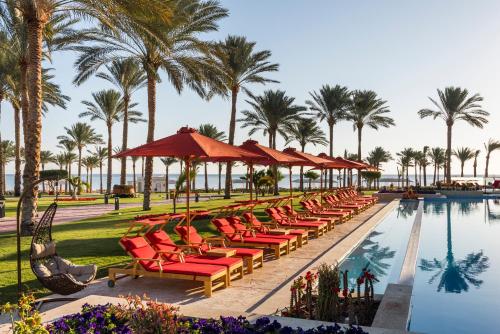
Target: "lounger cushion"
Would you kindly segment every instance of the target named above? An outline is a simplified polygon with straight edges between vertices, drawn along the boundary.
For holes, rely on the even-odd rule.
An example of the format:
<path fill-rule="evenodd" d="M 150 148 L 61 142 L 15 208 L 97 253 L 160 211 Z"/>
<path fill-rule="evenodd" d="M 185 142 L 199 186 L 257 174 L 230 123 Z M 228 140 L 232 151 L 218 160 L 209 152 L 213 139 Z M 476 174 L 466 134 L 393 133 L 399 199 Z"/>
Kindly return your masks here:
<path fill-rule="evenodd" d="M 52 273 L 44 264 L 40 263 L 36 263 L 33 265 L 33 269 L 35 272 L 36 276 L 43 278 L 51 277 L 53 275 Z"/>
<path fill-rule="evenodd" d="M 50 241 L 50 242 L 45 244 L 41 244 L 33 243 L 33 249 L 32 256 L 34 259 L 38 259 L 54 255 L 55 253 L 55 243 L 54 241 Z"/>
<path fill-rule="evenodd" d="M 192 263 L 166 262 L 162 263 L 163 272 L 165 273 L 180 274 L 198 276 L 210 276 L 218 274 L 222 272 L 226 272 L 226 267 L 222 266 Z M 160 272 L 160 267 L 156 264 L 154 264 L 144 269 L 154 272 Z"/>
<path fill-rule="evenodd" d="M 243 239 L 245 243 L 265 244 L 269 244 L 278 245 L 284 242 L 286 242 L 286 240 L 275 239 L 271 238 L 263 237 L 246 237 Z M 234 241 L 238 241 L 237 239 Z"/>
<path fill-rule="evenodd" d="M 161 230 L 157 230 L 157 231 L 147 233 L 145 236 L 152 244 L 163 243 L 170 244 L 174 244 L 174 243 L 165 231 Z"/>
<path fill-rule="evenodd" d="M 193 263 L 206 264 L 223 266 L 228 267 L 235 265 L 242 262 L 243 261 L 239 258 L 223 257 L 212 257 L 202 255 L 198 256 L 186 256 L 185 259 L 186 263 Z"/>
<path fill-rule="evenodd" d="M 236 251 L 236 256 L 245 257 L 251 257 L 258 256 L 263 254 L 263 251 L 259 249 L 243 248 L 225 248 L 228 249 L 232 249 Z"/>

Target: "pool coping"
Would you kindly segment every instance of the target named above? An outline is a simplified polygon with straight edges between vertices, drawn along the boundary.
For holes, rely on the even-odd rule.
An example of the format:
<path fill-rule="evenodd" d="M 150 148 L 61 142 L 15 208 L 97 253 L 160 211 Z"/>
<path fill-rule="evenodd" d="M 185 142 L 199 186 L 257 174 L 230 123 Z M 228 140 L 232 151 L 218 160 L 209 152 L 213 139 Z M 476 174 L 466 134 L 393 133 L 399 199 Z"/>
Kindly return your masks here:
<path fill-rule="evenodd" d="M 378 310 L 375 316 L 372 326 L 400 330 L 407 330 L 409 325 L 411 310 L 411 300 L 416 269 L 417 260 L 423 212 L 423 199 L 419 199 L 419 203 L 408 242 L 405 257 L 399 279 L 398 283 L 388 285 L 385 292 Z"/>

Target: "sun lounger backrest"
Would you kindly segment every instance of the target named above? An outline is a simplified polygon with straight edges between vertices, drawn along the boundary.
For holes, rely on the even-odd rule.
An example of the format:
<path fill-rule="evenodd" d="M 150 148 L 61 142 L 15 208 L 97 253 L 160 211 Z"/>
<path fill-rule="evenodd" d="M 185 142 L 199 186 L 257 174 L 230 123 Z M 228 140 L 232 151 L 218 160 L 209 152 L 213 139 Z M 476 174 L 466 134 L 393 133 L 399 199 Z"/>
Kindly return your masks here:
<path fill-rule="evenodd" d="M 150 243 L 154 244 L 160 243 L 169 244 L 175 244 L 166 232 L 162 230 L 158 230 L 156 231 L 147 233 L 145 236 Z"/>
<path fill-rule="evenodd" d="M 191 226 L 189 228 L 189 240 L 191 243 L 200 244 L 204 242 L 204 239 L 200 236 L 195 227 Z M 179 234 L 181 238 L 184 242 L 187 242 L 188 236 L 187 230 L 188 232 L 187 226 L 178 226 L 174 228 Z"/>
<path fill-rule="evenodd" d="M 252 235 L 251 231 L 248 231 L 246 226 L 242 223 L 240 219 L 239 218 L 237 219 L 228 219 L 228 220 L 231 224 L 232 227 L 237 231 L 241 233 L 242 233 L 243 236 L 247 237 L 252 236 Z"/>
<path fill-rule="evenodd" d="M 154 259 L 158 258 L 158 254 L 148 243 L 143 237 L 134 237 L 132 238 L 121 238 L 120 242 L 128 253 L 135 258 L 141 258 Z M 138 262 L 147 270 L 157 263 L 154 261 L 150 261 L 142 260 Z"/>
<path fill-rule="evenodd" d="M 235 230 L 225 218 L 218 218 L 211 221 L 217 227 L 218 231 L 225 235 L 229 240 L 236 238 L 236 232 Z"/>

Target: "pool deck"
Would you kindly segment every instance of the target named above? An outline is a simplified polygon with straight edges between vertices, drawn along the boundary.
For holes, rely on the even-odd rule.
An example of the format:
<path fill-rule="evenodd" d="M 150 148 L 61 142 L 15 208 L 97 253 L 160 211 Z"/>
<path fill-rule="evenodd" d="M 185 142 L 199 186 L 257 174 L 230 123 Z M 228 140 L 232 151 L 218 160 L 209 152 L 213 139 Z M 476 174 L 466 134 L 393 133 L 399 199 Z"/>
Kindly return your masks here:
<path fill-rule="evenodd" d="M 98 279 L 86 289 L 70 297 L 83 298 L 65 305 L 54 303 L 46 305 L 52 310 L 45 310 L 43 317 L 45 321 L 49 321 L 68 313 L 78 311 L 81 305 L 91 299 L 93 304 L 120 300 L 115 298 L 127 295 L 142 295 L 146 294 L 153 299 L 178 306 L 182 314 L 197 317 L 217 317 L 221 315 L 244 315 L 251 317 L 274 314 L 277 310 L 287 306 L 289 302 L 290 285 L 295 278 L 318 267 L 321 263 L 333 263 L 340 261 L 354 248 L 376 227 L 379 222 L 397 206 L 399 201 L 391 201 L 377 204 L 356 216 L 348 222 L 337 226 L 334 230 L 317 239 L 312 239 L 309 244 L 279 259 L 267 258 L 263 268 L 256 269 L 252 275 L 246 275 L 243 279 L 232 281 L 231 286 L 227 289 L 215 291 L 211 298 L 205 298 L 202 293 L 203 289 L 198 282 L 175 280 L 165 280 L 150 278 L 143 278 L 135 279 L 128 277 L 118 280 L 114 288 L 107 287 L 107 278 Z M 370 333 L 401 333 L 404 331 L 396 330 L 370 328 Z M 289 321 L 302 321 L 299 319 L 279 318 Z"/>

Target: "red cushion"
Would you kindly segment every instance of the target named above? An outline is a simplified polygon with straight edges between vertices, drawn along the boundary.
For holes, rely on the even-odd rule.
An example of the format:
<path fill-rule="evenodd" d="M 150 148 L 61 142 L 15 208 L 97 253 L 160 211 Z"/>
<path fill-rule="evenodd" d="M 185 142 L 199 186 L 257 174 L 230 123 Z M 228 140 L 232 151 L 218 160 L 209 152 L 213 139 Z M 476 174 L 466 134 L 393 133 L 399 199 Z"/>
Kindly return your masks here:
<path fill-rule="evenodd" d="M 272 244 L 276 245 L 281 244 L 284 240 L 274 239 L 266 237 L 245 237 L 244 240 L 244 242 L 260 244 Z"/>
<path fill-rule="evenodd" d="M 295 235 L 302 235 L 308 231 L 301 229 L 292 229 L 291 231 L 290 229 L 290 234 Z"/>
<path fill-rule="evenodd" d="M 159 243 L 174 244 L 174 243 L 165 231 L 161 230 L 158 230 L 154 232 L 150 232 L 145 235 L 146 238 L 153 244 Z"/>
<path fill-rule="evenodd" d="M 222 272 L 226 272 L 226 267 L 222 266 L 209 265 L 203 264 L 191 263 L 169 262 L 162 262 L 163 272 L 165 273 L 180 274 L 198 276 L 211 276 Z M 154 264 L 145 270 L 158 272 L 160 268 L 157 264 Z"/>
<path fill-rule="evenodd" d="M 130 238 L 122 238 L 120 241 L 127 251 L 129 251 L 135 249 L 144 247 L 149 245 L 146 240 L 142 237 L 134 237 Z"/>
<path fill-rule="evenodd" d="M 242 260 L 238 258 L 224 257 L 212 257 L 201 255 L 197 256 L 186 256 L 185 259 L 186 263 L 195 263 L 204 264 L 217 265 L 222 266 L 229 267 L 242 262 Z"/>
<path fill-rule="evenodd" d="M 231 249 L 236 251 L 236 256 L 244 257 L 249 256 L 254 256 L 258 255 L 263 254 L 263 251 L 259 249 L 245 248 L 224 248 L 227 249 Z"/>
<path fill-rule="evenodd" d="M 195 243 L 201 243 L 203 242 L 203 238 L 199 235 L 196 229 L 192 226 L 190 226 L 189 229 L 189 238 L 190 242 Z M 178 226 L 174 228 L 177 230 L 176 231 L 180 234 L 181 238 L 185 241 L 187 241 L 187 230 L 188 232 L 187 226 Z"/>

